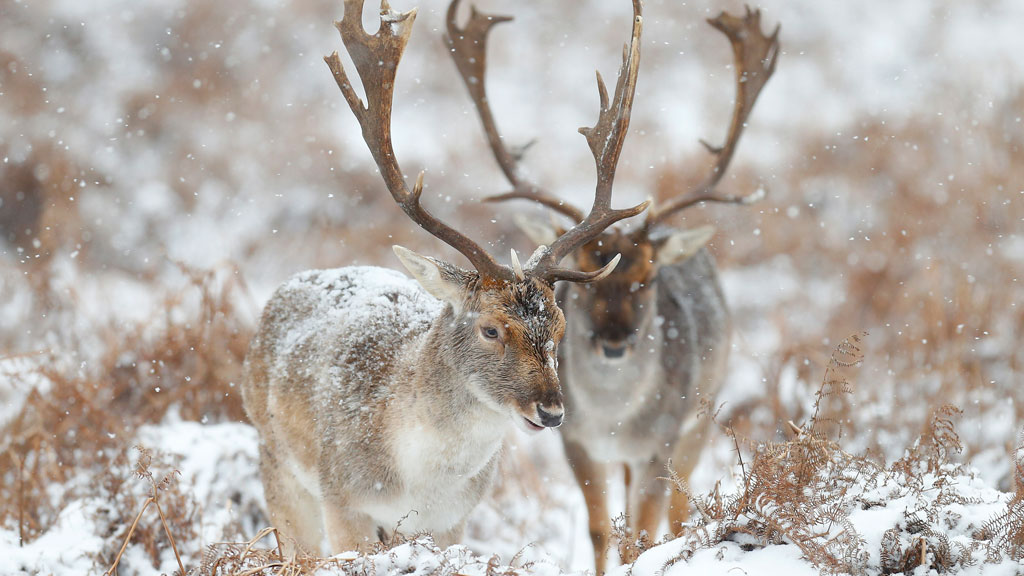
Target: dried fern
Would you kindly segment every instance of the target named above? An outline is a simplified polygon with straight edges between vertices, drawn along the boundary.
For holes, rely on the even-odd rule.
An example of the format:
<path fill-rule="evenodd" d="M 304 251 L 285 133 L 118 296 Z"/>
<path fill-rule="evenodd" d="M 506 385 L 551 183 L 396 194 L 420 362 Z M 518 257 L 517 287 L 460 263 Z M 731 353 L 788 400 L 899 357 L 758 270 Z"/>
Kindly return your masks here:
<path fill-rule="evenodd" d="M 950 506 L 976 504 L 980 501 L 964 496 L 957 483 L 972 474 L 965 466 L 950 460 L 963 450 L 954 422 L 961 410 L 949 405 L 936 408 L 921 435 L 903 457 L 887 467 L 867 456 L 847 453 L 839 445 L 844 414 L 849 410 L 850 370 L 863 360 L 860 333 L 841 342 L 832 355 L 815 398 L 812 415 L 803 425 L 788 423 L 794 438 L 784 442 L 754 442 L 738 438 L 730 427 L 722 427 L 735 443 L 741 464 L 741 486 L 731 494 L 722 495 L 718 486 L 708 495 L 695 494 L 683 480 L 669 470 L 669 477 L 697 511 L 694 522 L 678 536 L 685 541 L 681 554 L 666 565 L 686 560 L 699 550 L 732 541 L 763 546 L 783 543 L 798 546 L 804 558 L 826 573 L 910 573 L 922 565 L 941 574 L 978 563 L 977 552 L 984 551 L 986 561 L 997 562 L 1006 557 L 1017 559 L 1024 557 L 1024 471 L 1024 438 L 1017 459 L 1018 490 L 1005 512 L 989 520 L 970 543 L 952 542 L 946 532 L 962 521 Z M 886 505 L 888 501 L 910 496 L 902 521 L 884 532 L 880 549 L 880 566 L 869 566 L 870 555 L 864 538 L 857 532 L 849 517 L 854 510 Z M 739 446 L 743 445 L 753 455 L 744 462 Z"/>
<path fill-rule="evenodd" d="M 986 521 L 975 535 L 976 539 L 986 541 L 987 545 L 986 549 L 988 559 L 997 560 L 1003 556 L 1019 562 L 1024 560 L 1024 428 L 1018 436 L 1018 445 L 1015 451 L 1015 492 L 1008 502 L 1006 510 L 998 514 Z"/>

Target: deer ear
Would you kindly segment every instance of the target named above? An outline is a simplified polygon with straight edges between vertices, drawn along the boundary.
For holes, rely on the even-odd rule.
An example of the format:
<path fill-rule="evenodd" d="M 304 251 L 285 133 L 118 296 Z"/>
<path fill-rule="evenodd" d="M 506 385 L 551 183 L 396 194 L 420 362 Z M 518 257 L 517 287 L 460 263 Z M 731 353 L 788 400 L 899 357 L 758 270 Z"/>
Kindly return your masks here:
<path fill-rule="evenodd" d="M 656 249 L 656 261 L 659 266 L 676 264 L 690 258 L 708 243 L 716 231 L 714 226 L 702 226 L 694 229 L 675 231 L 664 239 Z"/>
<path fill-rule="evenodd" d="M 466 280 L 470 277 L 470 273 L 450 264 L 430 257 L 424 256 L 401 246 L 394 245 L 393 250 L 399 259 L 408 271 L 427 292 L 440 300 L 450 303 L 457 311 L 461 308 L 465 295 Z"/>
<path fill-rule="evenodd" d="M 556 239 L 565 232 L 560 227 L 553 223 L 545 222 L 539 219 L 516 214 L 513 219 L 517 227 L 534 243 L 538 245 L 550 246 Z"/>

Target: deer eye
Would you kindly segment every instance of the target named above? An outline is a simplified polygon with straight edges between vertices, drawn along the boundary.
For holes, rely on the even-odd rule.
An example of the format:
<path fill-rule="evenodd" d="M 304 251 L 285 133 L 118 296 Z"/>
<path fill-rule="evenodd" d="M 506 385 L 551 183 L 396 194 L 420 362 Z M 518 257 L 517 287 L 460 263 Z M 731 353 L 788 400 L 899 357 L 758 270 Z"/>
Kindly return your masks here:
<path fill-rule="evenodd" d="M 495 328 L 490 326 L 486 326 L 481 329 L 481 331 L 485 338 L 490 339 L 497 339 L 499 335 L 499 331 Z"/>

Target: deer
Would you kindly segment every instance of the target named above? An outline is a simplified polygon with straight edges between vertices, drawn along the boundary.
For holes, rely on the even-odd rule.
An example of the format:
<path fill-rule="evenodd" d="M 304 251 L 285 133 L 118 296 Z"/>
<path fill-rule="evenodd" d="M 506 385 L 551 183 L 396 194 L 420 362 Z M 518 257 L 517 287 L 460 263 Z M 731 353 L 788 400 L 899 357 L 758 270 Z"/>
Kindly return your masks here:
<path fill-rule="evenodd" d="M 689 518 L 689 502 L 681 490 L 670 493 L 665 478 L 669 464 L 679 479 L 689 479 L 710 433 L 707 412 L 725 375 L 731 337 L 731 320 L 713 258 L 706 247 L 716 230 L 709 225 L 686 230 L 669 225 L 670 217 L 688 208 L 707 202 L 751 204 L 763 197 L 763 191 L 741 196 L 716 190 L 730 163 L 756 99 L 774 71 L 779 51 L 779 26 L 768 36 L 761 32 L 760 12 L 748 9 L 743 17 L 723 13 L 707 21 L 730 40 L 735 63 L 737 94 L 724 146 L 716 147 L 701 141 L 715 158 L 709 172 L 698 185 L 647 211 L 644 221 L 632 231 L 613 225 L 574 251 L 570 258 L 581 268 L 605 266 L 614 259 L 619 265 L 600 283 L 559 286 L 555 297 L 565 315 L 566 331 L 559 353 L 559 373 L 565 396 L 566 421 L 560 430 L 565 453 L 585 500 L 597 574 L 604 572 L 611 528 L 607 497 L 614 468 L 623 468 L 629 533 L 654 539 L 667 511 L 670 531 L 676 533 Z M 472 12 L 470 23 L 461 28 L 454 17 L 460 0 L 452 0 L 446 16 L 446 41 L 476 109 L 494 157 L 513 190 L 484 199 L 492 203 L 525 198 L 578 223 L 584 214 L 523 176 L 519 163 L 523 154 L 510 152 L 499 132 L 485 92 L 486 42 L 490 28 L 511 18 Z M 544 245 L 565 231 L 557 224 L 520 218 L 517 223 L 533 242 Z M 634 561 L 636 547 L 624 546 L 623 563 Z"/>
<path fill-rule="evenodd" d="M 287 547 L 313 552 L 358 550 L 392 538 L 399 528 L 410 533 L 430 532 L 440 547 L 459 541 L 468 515 L 485 494 L 494 475 L 504 436 L 515 427 L 533 434 L 563 424 L 563 398 L 556 364 L 566 322 L 554 296 L 556 283 L 593 283 L 609 276 L 619 258 L 589 271 L 561 266 L 561 261 L 616 222 L 642 213 L 648 202 L 620 210 L 611 208 L 612 183 L 629 123 L 637 79 L 643 18 L 635 1 L 631 35 L 611 101 L 599 75 L 601 106 L 596 125 L 580 129 L 592 149 L 598 175 L 593 207 L 579 223 L 537 249 L 524 264 L 512 249 L 510 266 L 502 265 L 474 240 L 431 214 L 421 205 L 424 171 L 410 188 L 393 150 L 391 120 L 396 70 L 411 33 L 417 10 L 397 12 L 382 0 L 379 31 L 370 36 L 362 26 L 363 0 L 345 0 L 342 20 L 335 23 L 363 87 L 366 103 L 358 96 L 336 51 L 324 59 L 361 129 L 362 136 L 393 199 L 414 223 L 464 256 L 472 266 L 471 270 L 394 245 L 394 252 L 412 278 L 388 268 L 357 266 L 301 272 L 280 286 L 267 302 L 244 364 L 243 404 L 260 437 L 260 468 L 271 522 L 284 534 Z"/>

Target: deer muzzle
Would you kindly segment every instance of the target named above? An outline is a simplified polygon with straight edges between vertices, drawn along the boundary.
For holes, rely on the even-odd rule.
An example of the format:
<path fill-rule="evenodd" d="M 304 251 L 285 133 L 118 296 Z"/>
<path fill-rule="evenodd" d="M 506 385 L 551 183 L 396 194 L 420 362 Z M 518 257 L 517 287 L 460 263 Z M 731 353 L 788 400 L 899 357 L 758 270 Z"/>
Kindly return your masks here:
<path fill-rule="evenodd" d="M 562 424 L 564 412 L 562 405 L 560 403 L 553 406 L 545 406 L 538 403 L 536 406 L 536 410 L 540 420 L 540 423 L 545 427 L 557 427 Z"/>

